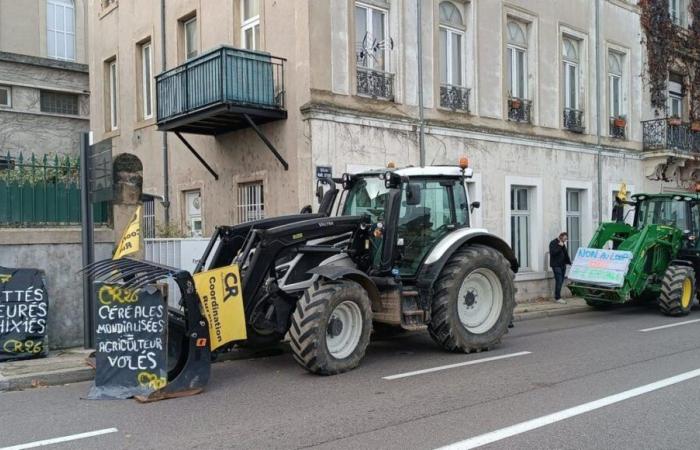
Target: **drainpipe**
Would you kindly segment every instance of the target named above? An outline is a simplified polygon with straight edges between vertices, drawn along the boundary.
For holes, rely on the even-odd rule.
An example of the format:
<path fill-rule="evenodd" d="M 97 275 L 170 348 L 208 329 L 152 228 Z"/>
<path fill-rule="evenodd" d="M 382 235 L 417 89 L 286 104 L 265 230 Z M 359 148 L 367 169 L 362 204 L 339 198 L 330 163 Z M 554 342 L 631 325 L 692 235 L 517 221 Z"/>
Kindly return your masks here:
<path fill-rule="evenodd" d="M 602 119 L 602 91 L 601 87 L 602 81 L 601 48 L 600 9 L 600 0 L 595 0 L 595 23 L 596 45 L 595 49 L 596 67 L 596 105 L 597 131 L 596 135 L 597 149 L 597 185 L 598 215 L 599 223 L 603 223 L 602 190 L 602 154 L 601 131 L 603 122 Z"/>
<path fill-rule="evenodd" d="M 163 174 L 163 199 L 162 204 L 164 208 L 164 223 L 166 227 L 170 225 L 170 213 L 169 209 L 170 205 L 169 196 L 169 158 L 167 132 L 162 132 L 162 152 Z M 161 0 L 160 10 L 161 34 L 161 71 L 163 72 L 167 70 L 166 57 L 166 33 L 165 0 Z"/>
<path fill-rule="evenodd" d="M 425 144 L 424 108 L 423 95 L 423 62 L 422 58 L 423 54 L 422 49 L 422 0 L 417 0 L 417 49 L 418 71 L 418 91 L 419 113 L 419 142 L 420 166 L 424 167 L 426 163 Z"/>

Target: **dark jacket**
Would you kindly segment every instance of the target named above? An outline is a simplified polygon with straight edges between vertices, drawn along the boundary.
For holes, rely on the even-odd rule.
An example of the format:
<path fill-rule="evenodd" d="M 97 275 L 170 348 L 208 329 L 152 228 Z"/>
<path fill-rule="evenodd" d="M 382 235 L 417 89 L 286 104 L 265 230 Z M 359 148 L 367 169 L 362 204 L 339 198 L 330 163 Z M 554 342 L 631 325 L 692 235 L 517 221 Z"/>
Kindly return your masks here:
<path fill-rule="evenodd" d="M 557 267 L 566 267 L 566 265 L 571 265 L 571 261 L 569 256 L 567 246 L 559 246 L 559 240 L 558 238 L 551 241 L 549 245 L 550 261 L 550 267 L 554 268 Z"/>

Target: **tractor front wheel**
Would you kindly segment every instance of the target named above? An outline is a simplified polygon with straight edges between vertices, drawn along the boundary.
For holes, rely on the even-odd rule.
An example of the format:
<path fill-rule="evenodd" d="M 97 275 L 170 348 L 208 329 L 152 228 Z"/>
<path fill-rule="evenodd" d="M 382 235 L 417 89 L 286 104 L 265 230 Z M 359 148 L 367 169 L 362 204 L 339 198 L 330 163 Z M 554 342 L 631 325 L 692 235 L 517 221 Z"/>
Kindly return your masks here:
<path fill-rule="evenodd" d="M 307 290 L 297 304 L 289 333 L 292 352 L 295 359 L 299 364 L 310 372 L 322 375 L 333 375 L 348 371 L 359 365 L 369 343 L 372 326 L 372 314 L 370 300 L 364 288 L 357 283 L 347 280 L 340 281 L 323 281 L 317 282 Z"/>
<path fill-rule="evenodd" d="M 468 352 L 487 350 L 498 344 L 512 320 L 515 303 L 514 274 L 510 268 L 510 264 L 501 253 L 492 248 L 480 245 L 471 245 L 457 251 L 448 261 L 440 274 L 435 286 L 435 296 L 432 303 L 432 316 L 428 331 L 433 340 L 448 351 L 457 351 Z"/>
<path fill-rule="evenodd" d="M 695 273 L 692 267 L 677 265 L 670 265 L 664 274 L 659 301 L 659 307 L 662 313 L 671 316 L 683 316 L 689 314 L 695 295 Z"/>

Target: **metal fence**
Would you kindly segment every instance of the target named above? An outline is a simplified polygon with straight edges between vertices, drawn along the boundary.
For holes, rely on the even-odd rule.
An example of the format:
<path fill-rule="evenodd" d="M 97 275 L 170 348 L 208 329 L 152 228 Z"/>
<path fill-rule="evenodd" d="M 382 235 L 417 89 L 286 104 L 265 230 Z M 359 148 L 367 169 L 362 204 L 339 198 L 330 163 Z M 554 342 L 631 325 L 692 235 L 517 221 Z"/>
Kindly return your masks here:
<path fill-rule="evenodd" d="M 26 157 L 21 153 L 15 157 L 8 153 L 0 156 L 0 227 L 74 226 L 81 224 L 80 197 L 80 164 L 77 157 L 55 155 L 39 157 L 33 155 Z M 109 220 L 109 203 L 96 203 L 94 207 L 94 220 L 96 224 L 106 224 Z"/>

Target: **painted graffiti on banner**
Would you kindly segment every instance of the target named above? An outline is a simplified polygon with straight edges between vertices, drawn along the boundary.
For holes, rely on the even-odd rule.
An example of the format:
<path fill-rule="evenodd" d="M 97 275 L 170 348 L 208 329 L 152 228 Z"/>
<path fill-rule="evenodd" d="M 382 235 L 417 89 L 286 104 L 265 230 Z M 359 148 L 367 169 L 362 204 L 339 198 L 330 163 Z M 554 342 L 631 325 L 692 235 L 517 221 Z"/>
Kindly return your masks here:
<path fill-rule="evenodd" d="M 152 286 L 143 289 L 133 290 L 114 284 L 96 283 L 96 372 L 94 384 L 88 396 L 91 399 L 122 399 L 140 395 L 146 396 L 167 384 L 166 350 L 167 328 L 167 307 L 163 296 L 159 290 Z"/>
<path fill-rule="evenodd" d="M 48 307 L 48 295 L 46 291 L 43 272 L 36 269 L 13 269 L 0 267 L 0 361 L 42 357 L 47 355 L 48 351 L 47 325 Z"/>

